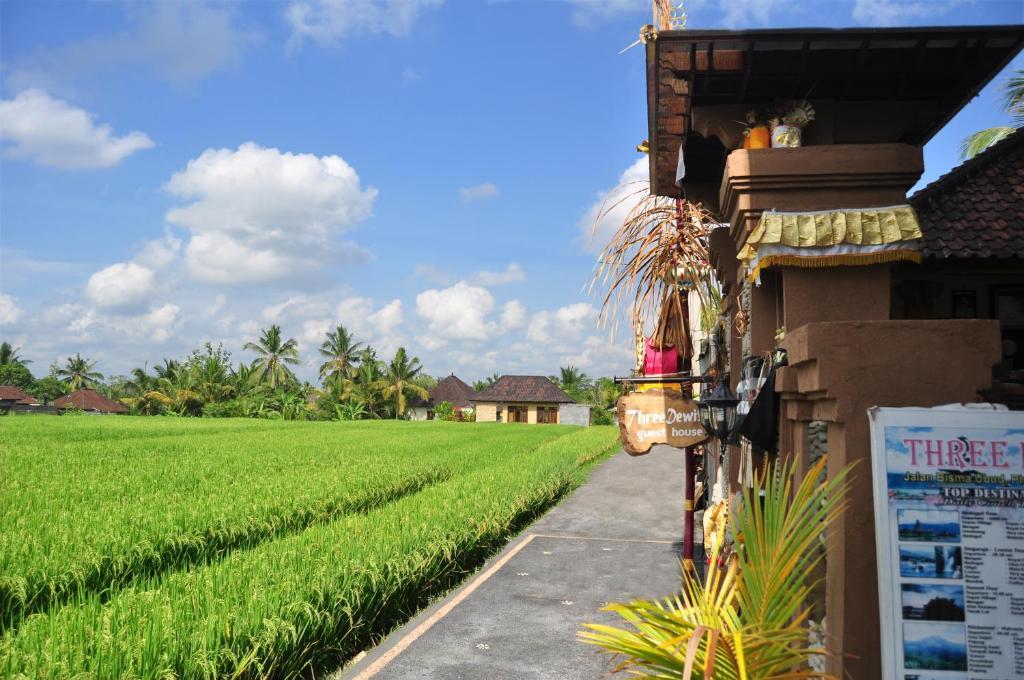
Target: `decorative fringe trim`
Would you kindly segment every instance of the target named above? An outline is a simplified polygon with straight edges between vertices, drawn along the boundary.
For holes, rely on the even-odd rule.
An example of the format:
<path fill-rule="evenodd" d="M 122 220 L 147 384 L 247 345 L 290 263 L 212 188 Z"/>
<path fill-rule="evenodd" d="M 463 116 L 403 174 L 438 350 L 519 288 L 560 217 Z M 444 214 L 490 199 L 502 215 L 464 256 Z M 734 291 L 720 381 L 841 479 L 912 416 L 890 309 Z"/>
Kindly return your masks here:
<path fill-rule="evenodd" d="M 760 259 L 757 265 L 748 275 L 748 279 L 753 282 L 757 279 L 761 270 L 771 266 L 793 266 L 807 268 L 820 268 L 840 266 L 857 266 L 902 261 L 921 262 L 923 258 L 919 250 L 888 250 L 870 253 L 853 253 L 817 256 L 803 256 L 787 254 L 768 255 Z"/>

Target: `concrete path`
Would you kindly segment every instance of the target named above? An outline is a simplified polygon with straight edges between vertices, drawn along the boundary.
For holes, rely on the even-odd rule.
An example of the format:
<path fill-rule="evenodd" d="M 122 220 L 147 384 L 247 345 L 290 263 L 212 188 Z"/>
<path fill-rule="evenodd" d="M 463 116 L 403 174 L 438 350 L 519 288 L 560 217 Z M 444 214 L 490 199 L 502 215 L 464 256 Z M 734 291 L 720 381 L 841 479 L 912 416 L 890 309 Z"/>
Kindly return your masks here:
<path fill-rule="evenodd" d="M 334 676 L 354 680 L 401 680 L 424 679 L 463 680 L 587 679 L 605 677 L 612 666 L 609 656 L 577 641 L 576 634 L 584 622 L 616 623 L 617 617 L 598 611 L 605 603 L 671 595 L 679 588 L 682 527 L 683 453 L 678 450 L 658 446 L 649 455 L 633 459 L 621 451 L 593 471 L 587 483 L 525 531 L 462 586 L 403 626 L 357 663 Z"/>

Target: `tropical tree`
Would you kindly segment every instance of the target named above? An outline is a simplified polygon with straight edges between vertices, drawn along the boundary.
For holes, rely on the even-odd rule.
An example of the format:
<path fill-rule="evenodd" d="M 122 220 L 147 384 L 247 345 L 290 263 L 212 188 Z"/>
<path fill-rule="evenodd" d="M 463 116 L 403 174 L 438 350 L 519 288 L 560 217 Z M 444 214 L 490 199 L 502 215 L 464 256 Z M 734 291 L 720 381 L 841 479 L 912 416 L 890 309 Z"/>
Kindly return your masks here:
<path fill-rule="evenodd" d="M 422 372 L 422 367 L 418 358 L 414 357 L 410 360 L 404 347 L 399 347 L 394 358 L 387 367 L 385 377 L 375 383 L 384 398 L 393 398 L 395 405 L 395 419 L 403 418 L 406 408 L 406 397 L 410 394 L 425 399 L 429 398 L 428 390 L 417 384 L 414 379 Z"/>
<path fill-rule="evenodd" d="M 550 379 L 564 391 L 576 399 L 580 399 L 585 391 L 591 386 L 591 380 L 587 375 L 571 365 L 569 366 L 560 368 L 560 374 L 557 376 L 551 376 Z"/>
<path fill-rule="evenodd" d="M 48 375 L 40 379 L 35 380 L 31 387 L 25 389 L 36 398 L 42 400 L 42 403 L 47 404 L 63 395 L 67 393 L 66 385 L 54 375 Z"/>
<path fill-rule="evenodd" d="M 492 385 L 500 379 L 500 375 L 497 373 L 493 373 L 492 375 L 486 378 L 486 382 L 487 386 Z"/>
<path fill-rule="evenodd" d="M 96 362 L 81 357 L 79 352 L 73 357 L 69 357 L 64 367 L 57 368 L 55 375 L 67 383 L 68 389 L 72 391 L 85 387 L 92 387 L 105 377 L 94 369 Z"/>
<path fill-rule="evenodd" d="M 11 363 L 7 364 L 0 364 L 0 385 L 11 385 L 29 392 L 35 381 L 34 377 L 27 367 L 19 363 Z"/>
<path fill-rule="evenodd" d="M 1012 118 L 1011 124 L 1007 126 L 997 126 L 979 131 L 965 138 L 961 144 L 960 153 L 961 158 L 966 160 L 972 158 L 1024 126 L 1024 69 L 1017 69 L 1012 76 L 1003 83 L 1003 108 Z"/>
<path fill-rule="evenodd" d="M 473 390 L 477 392 L 481 392 L 489 386 L 489 383 L 483 380 L 475 380 L 472 385 Z"/>
<path fill-rule="evenodd" d="M 337 374 L 352 374 L 359 361 L 360 353 L 363 343 L 355 342 L 353 337 L 340 323 L 335 330 L 329 332 L 326 339 L 322 344 L 318 352 L 328 359 L 320 367 L 320 375 L 321 379 Z"/>
<path fill-rule="evenodd" d="M 267 382 L 272 389 L 284 383 L 295 379 L 294 375 L 287 365 L 300 364 L 298 356 L 297 341 L 293 338 L 286 340 L 282 339 L 280 327 L 275 324 L 262 331 L 260 340 L 255 343 L 249 342 L 244 345 L 244 349 L 257 353 L 258 357 L 253 361 L 252 366 L 256 373 L 256 379 L 262 382 Z"/>
<path fill-rule="evenodd" d="M 19 354 L 21 347 L 13 347 L 9 342 L 5 341 L 0 344 L 0 365 L 15 365 L 13 364 L 24 365 L 32 362 L 30 360 L 21 358 Z"/>
<path fill-rule="evenodd" d="M 163 363 L 155 366 L 154 371 L 158 379 L 165 380 L 175 383 L 178 381 L 178 376 L 181 366 L 178 361 L 171 359 L 164 359 Z"/>
<path fill-rule="evenodd" d="M 824 536 L 827 525 L 838 518 L 846 503 L 848 468 L 828 481 L 820 481 L 826 462 L 823 458 L 798 479 L 793 462 L 777 462 L 756 477 L 752 488 L 744 490 L 742 501 L 731 506 L 726 517 L 736 539 L 734 552 L 727 554 L 723 547 L 724 526 L 717 531 L 706 576 L 702 578 L 691 569 L 683 570 L 683 588 L 677 596 L 663 601 L 641 601 L 608 605 L 605 610 L 617 613 L 629 628 L 587 623 L 580 639 L 626 657 L 615 670 L 642 676 L 669 678 L 728 678 L 738 680 L 761 678 L 833 678 L 811 668 L 811 661 L 827 653 L 812 642 L 808 622 L 824 556 Z"/>
<path fill-rule="evenodd" d="M 146 367 L 136 367 L 131 370 L 128 380 L 125 384 L 125 390 L 135 396 L 140 396 L 155 388 L 157 383 L 157 378 L 147 373 Z"/>

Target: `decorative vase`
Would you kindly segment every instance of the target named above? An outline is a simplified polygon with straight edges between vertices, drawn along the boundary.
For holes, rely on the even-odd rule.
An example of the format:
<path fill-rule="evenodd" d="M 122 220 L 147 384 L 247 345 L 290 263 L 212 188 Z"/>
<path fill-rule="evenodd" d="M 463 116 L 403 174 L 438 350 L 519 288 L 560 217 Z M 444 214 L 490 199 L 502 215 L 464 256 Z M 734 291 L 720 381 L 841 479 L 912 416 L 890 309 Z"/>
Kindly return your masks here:
<path fill-rule="evenodd" d="M 782 124 L 777 126 L 772 132 L 771 137 L 771 148 L 789 148 L 801 146 L 801 128 L 794 126 Z"/>
<path fill-rule="evenodd" d="M 744 141 L 743 149 L 762 149 L 770 147 L 770 134 L 768 128 L 763 126 L 758 126 L 750 129 Z"/>

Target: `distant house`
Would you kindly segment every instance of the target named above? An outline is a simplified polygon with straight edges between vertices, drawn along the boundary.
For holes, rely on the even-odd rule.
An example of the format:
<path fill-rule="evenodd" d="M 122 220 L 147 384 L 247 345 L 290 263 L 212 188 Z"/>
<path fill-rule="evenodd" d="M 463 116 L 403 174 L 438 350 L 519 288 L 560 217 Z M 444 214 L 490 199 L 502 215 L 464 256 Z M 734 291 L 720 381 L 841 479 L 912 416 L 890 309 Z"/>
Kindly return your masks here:
<path fill-rule="evenodd" d="M 555 424 L 567 420 L 561 416 L 560 411 L 563 406 L 576 405 L 573 399 L 545 376 L 506 375 L 501 377 L 486 389 L 476 395 L 476 422 L 546 423 Z M 589 417 L 587 423 L 577 423 L 574 417 L 574 424 L 589 424 Z"/>
<path fill-rule="evenodd" d="M 121 414 L 128 413 L 129 409 L 125 406 L 104 396 L 93 389 L 80 389 L 54 400 L 53 406 L 60 408 L 72 408 L 89 413 L 102 414 Z"/>
<path fill-rule="evenodd" d="M 477 394 L 472 387 L 453 374 L 452 374 L 437 383 L 429 392 L 429 398 L 425 400 L 419 399 L 411 403 L 407 416 L 412 420 L 432 420 L 434 416 L 434 410 L 438 404 L 446 401 L 452 404 L 456 410 L 472 410 Z"/>

